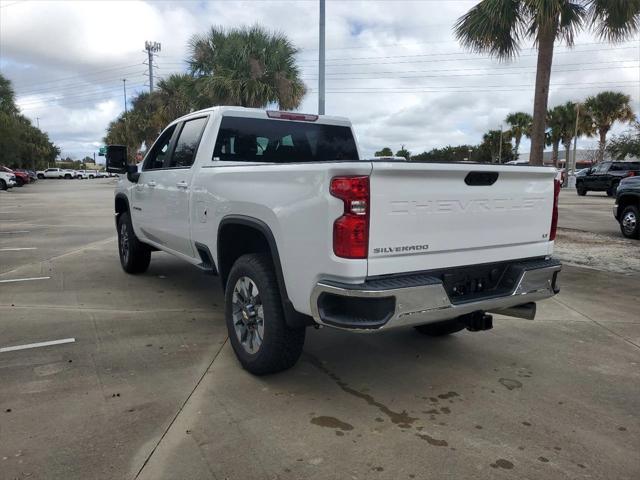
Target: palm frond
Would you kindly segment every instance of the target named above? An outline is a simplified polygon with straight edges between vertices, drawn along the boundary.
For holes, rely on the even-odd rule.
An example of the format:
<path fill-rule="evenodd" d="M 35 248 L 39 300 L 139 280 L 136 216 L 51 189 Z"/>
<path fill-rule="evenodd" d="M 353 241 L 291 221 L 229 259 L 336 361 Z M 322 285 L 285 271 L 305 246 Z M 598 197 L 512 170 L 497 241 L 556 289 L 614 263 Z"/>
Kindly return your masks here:
<path fill-rule="evenodd" d="M 618 42 L 626 40 L 630 38 L 640 30 L 640 0 L 588 0 L 588 20 L 591 27 L 599 38 L 611 42 Z"/>
<path fill-rule="evenodd" d="M 471 51 L 479 53 L 486 53 L 501 60 L 509 60 L 517 56 L 520 50 L 520 43 L 524 34 L 523 26 L 525 22 L 523 17 L 522 0 L 483 0 L 456 21 L 454 32 L 456 37 L 464 47 Z"/>

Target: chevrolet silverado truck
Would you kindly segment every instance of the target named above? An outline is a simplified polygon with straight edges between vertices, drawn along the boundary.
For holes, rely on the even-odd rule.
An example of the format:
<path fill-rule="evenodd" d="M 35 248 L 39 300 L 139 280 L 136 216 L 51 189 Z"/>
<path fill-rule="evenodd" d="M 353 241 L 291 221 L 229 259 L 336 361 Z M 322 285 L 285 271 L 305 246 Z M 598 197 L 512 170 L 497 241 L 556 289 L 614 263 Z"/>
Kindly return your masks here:
<path fill-rule="evenodd" d="M 139 165 L 128 165 L 126 146 L 107 146 L 107 171 L 120 174 L 114 202 L 120 262 L 126 273 L 145 273 L 153 251 L 162 250 L 220 278 L 225 297 L 225 315 L 230 342 L 243 368 L 257 375 L 289 369 L 301 355 L 307 326 L 327 326 L 364 333 L 411 326 L 426 335 L 445 335 L 465 329 L 476 331 L 492 328 L 491 312 L 533 319 L 536 301 L 556 295 L 561 264 L 551 257 L 556 233 L 559 186 L 554 168 L 470 163 L 425 163 L 363 160 L 350 123 L 346 118 L 233 107 L 213 107 L 177 119 L 164 130 Z"/>

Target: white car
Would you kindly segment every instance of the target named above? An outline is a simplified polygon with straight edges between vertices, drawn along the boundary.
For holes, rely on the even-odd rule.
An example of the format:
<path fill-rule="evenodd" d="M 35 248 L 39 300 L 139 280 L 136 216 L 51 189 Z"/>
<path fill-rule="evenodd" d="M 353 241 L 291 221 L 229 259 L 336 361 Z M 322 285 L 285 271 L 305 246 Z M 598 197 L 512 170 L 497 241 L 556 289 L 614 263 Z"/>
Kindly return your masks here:
<path fill-rule="evenodd" d="M 341 117 L 311 115 L 233 107 L 214 107 L 178 118 L 165 129 L 145 157 L 141 168 L 127 164 L 126 146 L 110 146 L 107 150 L 107 170 L 120 174 L 114 201 L 121 267 L 130 274 L 147 270 L 153 250 L 162 250 L 219 277 L 225 292 L 225 315 L 230 341 L 242 367 L 257 375 L 289 369 L 301 355 L 307 326 L 327 326 L 358 332 L 375 332 L 409 325 L 426 335 L 445 335 L 467 328 L 473 332 L 492 328 L 491 312 L 533 319 L 536 301 L 556 295 L 561 264 L 551 257 L 556 233 L 559 186 L 554 180 L 555 168 L 544 167 L 362 160 L 349 120 Z"/>
<path fill-rule="evenodd" d="M 97 173 L 97 178 L 106 178 L 108 177 L 108 173 L 106 171 L 102 170 L 98 170 Z"/>
<path fill-rule="evenodd" d="M 48 168 L 42 171 L 38 171 L 37 174 L 38 179 L 43 179 L 58 178 L 56 179 L 64 178 L 65 173 L 63 169 L 57 168 Z"/>
<path fill-rule="evenodd" d="M 7 190 L 16 186 L 16 178 L 15 174 L 7 172 L 0 170 L 0 190 Z"/>

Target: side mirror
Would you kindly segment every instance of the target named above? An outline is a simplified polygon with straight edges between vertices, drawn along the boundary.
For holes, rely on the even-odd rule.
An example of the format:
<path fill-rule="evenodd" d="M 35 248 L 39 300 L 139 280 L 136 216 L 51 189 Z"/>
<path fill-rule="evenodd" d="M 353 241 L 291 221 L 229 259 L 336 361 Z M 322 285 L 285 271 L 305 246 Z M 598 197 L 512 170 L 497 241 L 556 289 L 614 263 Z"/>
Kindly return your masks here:
<path fill-rule="evenodd" d="M 127 165 L 128 165 L 127 158 L 127 147 L 120 145 L 109 145 L 106 149 L 106 172 L 123 174 L 128 172 Z"/>

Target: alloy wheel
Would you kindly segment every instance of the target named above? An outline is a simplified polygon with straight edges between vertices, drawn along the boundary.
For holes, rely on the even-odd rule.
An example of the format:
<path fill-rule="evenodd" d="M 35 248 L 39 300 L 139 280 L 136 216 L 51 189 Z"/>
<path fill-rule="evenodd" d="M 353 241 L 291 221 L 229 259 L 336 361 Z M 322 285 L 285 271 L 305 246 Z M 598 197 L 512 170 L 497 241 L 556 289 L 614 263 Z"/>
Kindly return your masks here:
<path fill-rule="evenodd" d="M 626 234 L 632 235 L 635 230 L 637 223 L 637 219 L 636 215 L 633 211 L 629 211 L 623 216 L 622 223 L 622 227 Z"/>
<path fill-rule="evenodd" d="M 129 239 L 127 225 L 123 222 L 120 228 L 120 246 L 121 254 L 125 264 L 128 262 L 129 254 Z"/>
<path fill-rule="evenodd" d="M 248 276 L 242 276 L 237 281 L 234 287 L 232 299 L 232 318 L 235 332 L 238 340 L 246 352 L 250 354 L 254 354 L 259 350 L 264 338 L 264 310 L 257 285 Z"/>

